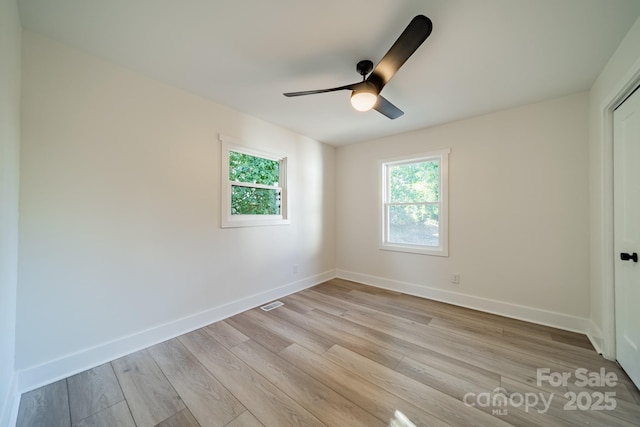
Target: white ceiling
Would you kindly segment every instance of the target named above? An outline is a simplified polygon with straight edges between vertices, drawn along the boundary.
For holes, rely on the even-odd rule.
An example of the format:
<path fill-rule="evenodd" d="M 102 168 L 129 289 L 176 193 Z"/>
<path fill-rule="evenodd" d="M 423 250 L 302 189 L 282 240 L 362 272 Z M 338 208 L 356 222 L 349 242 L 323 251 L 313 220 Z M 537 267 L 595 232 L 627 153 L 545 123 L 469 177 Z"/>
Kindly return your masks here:
<path fill-rule="evenodd" d="M 640 14 L 640 0 L 196 0 L 18 0 L 23 27 L 164 82 L 324 142 L 340 145 L 386 136 L 589 89 L 613 52 Z M 406 113 L 393 121 L 376 112 L 358 113 L 350 107 L 348 90 L 296 98 L 284 98 L 283 92 L 326 88 L 360 81 L 354 65 L 363 58 L 377 63 L 416 14 L 428 15 L 435 25 L 431 35 L 383 90 L 383 95 Z"/>

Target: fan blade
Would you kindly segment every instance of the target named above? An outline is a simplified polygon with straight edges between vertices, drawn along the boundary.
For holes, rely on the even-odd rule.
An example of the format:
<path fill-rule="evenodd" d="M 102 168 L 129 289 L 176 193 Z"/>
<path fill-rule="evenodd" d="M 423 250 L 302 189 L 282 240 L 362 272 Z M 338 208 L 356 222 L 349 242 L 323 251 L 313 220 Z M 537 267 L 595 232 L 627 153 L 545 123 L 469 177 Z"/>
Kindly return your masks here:
<path fill-rule="evenodd" d="M 315 94 L 324 93 L 343 90 L 353 90 L 359 83 L 347 85 L 344 86 L 326 89 L 314 90 L 295 92 L 283 93 L 284 96 L 291 97 L 308 95 Z"/>
<path fill-rule="evenodd" d="M 367 80 L 375 84 L 379 91 L 383 88 L 399 69 L 427 38 L 432 33 L 432 23 L 430 19 L 422 15 L 416 15 L 396 41 L 370 74 Z"/>
<path fill-rule="evenodd" d="M 376 103 L 373 108 L 382 114 L 391 119 L 395 119 L 403 115 L 405 113 L 385 98 L 379 95 Z"/>

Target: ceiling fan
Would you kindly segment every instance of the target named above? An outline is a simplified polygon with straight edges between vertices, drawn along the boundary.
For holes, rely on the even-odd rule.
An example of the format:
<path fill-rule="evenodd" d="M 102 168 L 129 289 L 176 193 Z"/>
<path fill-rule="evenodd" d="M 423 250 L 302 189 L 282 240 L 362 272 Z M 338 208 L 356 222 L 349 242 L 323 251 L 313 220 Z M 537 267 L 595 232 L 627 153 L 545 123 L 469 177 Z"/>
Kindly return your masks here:
<path fill-rule="evenodd" d="M 356 70 L 363 77 L 363 81 L 343 86 L 326 89 L 284 93 L 283 96 L 292 97 L 344 90 L 352 90 L 351 103 L 357 111 L 366 111 L 374 109 L 389 118 L 394 119 L 401 116 L 405 113 L 379 94 L 383 88 L 395 74 L 398 70 L 426 39 L 432 31 L 432 23 L 430 19 L 422 15 L 417 15 L 411 21 L 396 41 L 374 69 L 371 60 L 363 60 L 357 63 Z"/>

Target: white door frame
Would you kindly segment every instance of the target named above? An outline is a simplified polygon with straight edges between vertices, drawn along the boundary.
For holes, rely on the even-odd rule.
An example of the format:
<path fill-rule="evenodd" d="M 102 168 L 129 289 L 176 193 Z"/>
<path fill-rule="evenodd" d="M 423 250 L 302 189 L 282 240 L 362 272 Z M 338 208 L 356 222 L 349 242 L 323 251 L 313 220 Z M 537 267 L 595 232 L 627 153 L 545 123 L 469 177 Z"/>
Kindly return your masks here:
<path fill-rule="evenodd" d="M 601 113 L 600 118 L 602 124 L 600 165 L 602 172 L 601 180 L 603 189 L 601 210 L 602 220 L 597 230 L 602 234 L 602 257 L 599 261 L 601 268 L 601 277 L 595 279 L 602 281 L 603 292 L 601 305 L 603 316 L 603 344 L 602 353 L 604 357 L 610 360 L 616 360 L 615 321 L 615 300 L 614 295 L 615 285 L 614 262 L 615 258 L 614 243 L 614 209 L 613 190 L 614 186 L 613 175 L 613 112 L 633 91 L 640 83 L 640 60 L 637 60 L 606 99 L 599 109 Z M 591 298 L 598 297 L 592 294 Z"/>

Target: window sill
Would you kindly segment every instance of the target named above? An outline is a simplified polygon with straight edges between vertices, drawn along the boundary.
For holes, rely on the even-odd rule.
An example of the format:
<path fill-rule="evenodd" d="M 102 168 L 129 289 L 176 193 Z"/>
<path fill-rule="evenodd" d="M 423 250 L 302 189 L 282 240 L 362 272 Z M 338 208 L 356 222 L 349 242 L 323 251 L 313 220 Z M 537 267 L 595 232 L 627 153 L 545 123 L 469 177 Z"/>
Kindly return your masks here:
<path fill-rule="evenodd" d="M 438 247 L 428 247 L 413 245 L 389 244 L 382 244 L 378 247 L 381 250 L 399 252 L 412 253 L 424 255 L 439 256 L 444 257 L 448 257 L 448 251 L 446 248 Z"/>
<path fill-rule="evenodd" d="M 221 227 L 224 228 L 237 228 L 244 227 L 265 226 L 286 225 L 290 224 L 290 219 L 283 219 L 282 217 L 270 218 L 257 218 L 250 216 L 244 216 L 238 216 L 234 218 L 228 219 L 223 217 Z"/>

